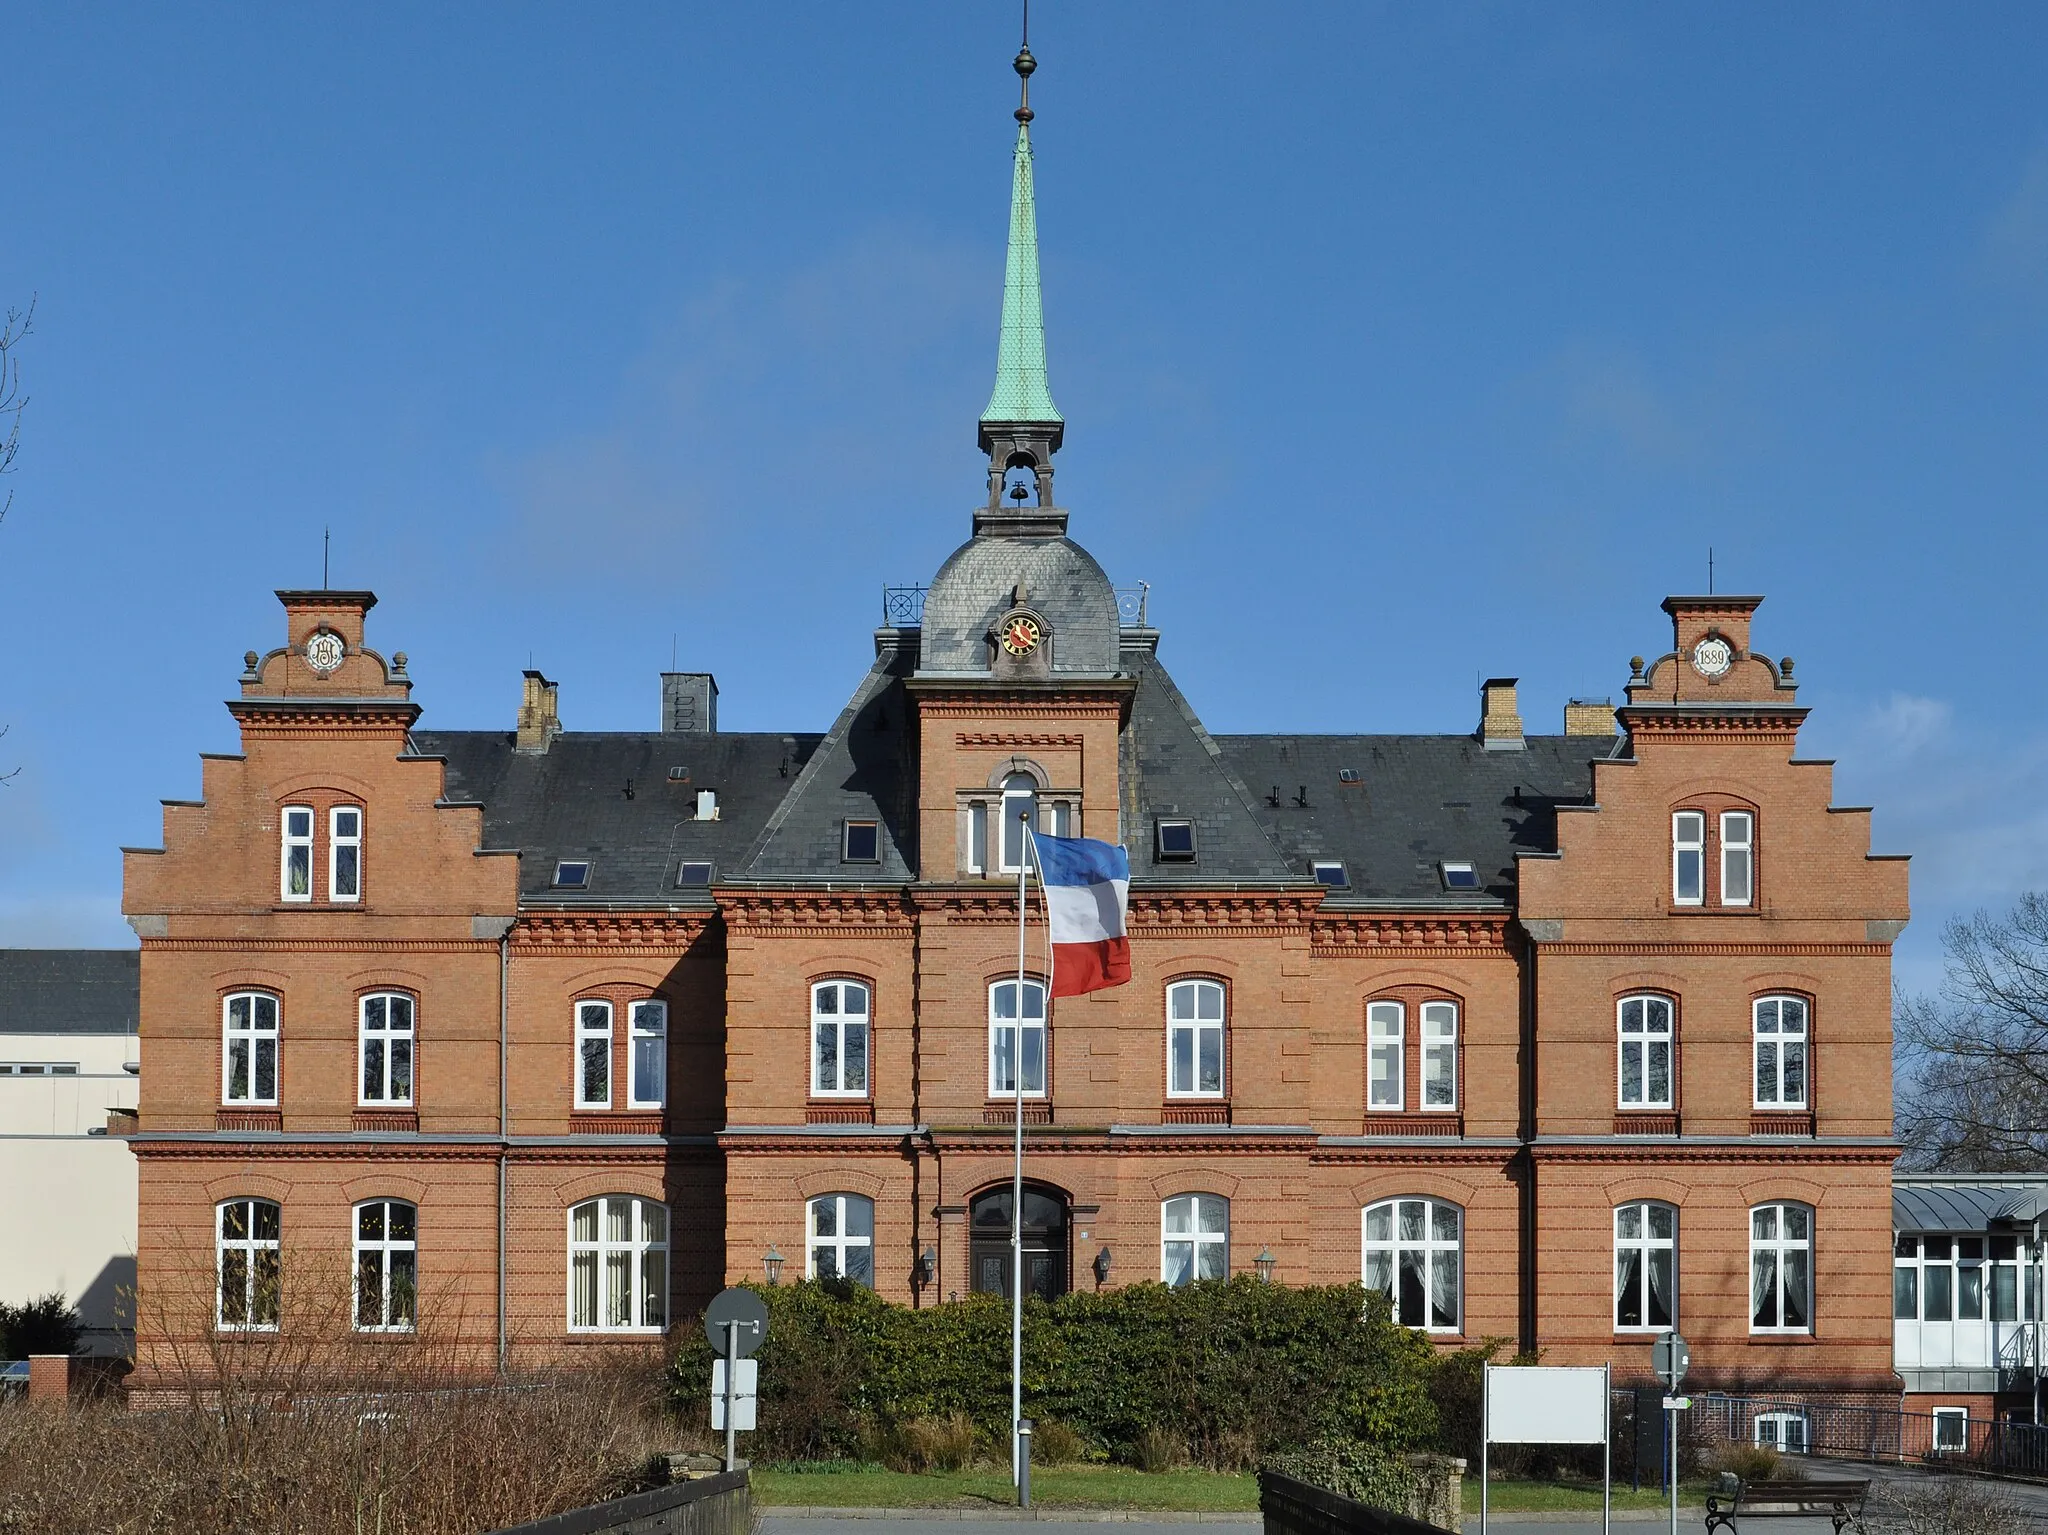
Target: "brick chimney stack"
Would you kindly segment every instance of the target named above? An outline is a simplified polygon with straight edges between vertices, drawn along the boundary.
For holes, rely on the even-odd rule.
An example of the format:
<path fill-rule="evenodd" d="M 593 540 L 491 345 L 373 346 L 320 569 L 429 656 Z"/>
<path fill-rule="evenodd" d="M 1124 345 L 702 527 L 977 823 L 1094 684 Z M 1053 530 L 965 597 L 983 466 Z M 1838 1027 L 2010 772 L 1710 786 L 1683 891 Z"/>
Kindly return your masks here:
<path fill-rule="evenodd" d="M 1564 718 L 1564 732 L 1567 737 L 1612 737 L 1616 732 L 1616 714 L 1611 698 L 1572 698 L 1567 702 Z"/>
<path fill-rule="evenodd" d="M 558 713 L 558 684 L 545 678 L 541 671 L 524 670 L 524 695 L 517 722 L 515 750 L 524 753 L 546 753 L 551 742 L 562 730 Z"/>
<path fill-rule="evenodd" d="M 1482 683 L 1482 716 L 1480 734 L 1486 751 L 1519 751 L 1525 748 L 1523 727 L 1517 704 L 1517 678 L 1494 678 Z"/>

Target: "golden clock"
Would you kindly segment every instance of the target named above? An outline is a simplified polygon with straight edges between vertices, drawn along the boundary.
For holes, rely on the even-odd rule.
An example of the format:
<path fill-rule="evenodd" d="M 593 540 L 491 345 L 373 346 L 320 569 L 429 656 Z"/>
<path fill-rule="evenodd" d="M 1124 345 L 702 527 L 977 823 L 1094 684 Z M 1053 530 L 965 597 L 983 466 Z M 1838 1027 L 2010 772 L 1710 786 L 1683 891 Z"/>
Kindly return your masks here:
<path fill-rule="evenodd" d="M 1042 630 L 1038 621 L 1029 615 L 1019 614 L 1009 618 L 1003 623 L 1000 633 L 1000 642 L 1004 650 L 1011 655 L 1021 657 L 1029 654 L 1036 649 L 1042 639 Z"/>

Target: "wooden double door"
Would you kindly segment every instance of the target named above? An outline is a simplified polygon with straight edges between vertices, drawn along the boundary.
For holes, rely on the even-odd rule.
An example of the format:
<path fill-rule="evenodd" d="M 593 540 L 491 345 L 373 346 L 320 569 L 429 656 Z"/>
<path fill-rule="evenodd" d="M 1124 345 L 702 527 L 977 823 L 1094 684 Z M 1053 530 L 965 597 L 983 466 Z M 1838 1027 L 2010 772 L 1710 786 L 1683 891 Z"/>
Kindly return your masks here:
<path fill-rule="evenodd" d="M 1024 1187 L 1021 1234 L 1025 1294 L 1050 1301 L 1070 1289 L 1069 1199 L 1061 1190 L 1028 1182 Z M 971 1287 L 976 1292 L 1011 1296 L 1014 1271 L 1011 1244 L 1012 1186 L 1006 1183 L 985 1191 L 969 1203 Z"/>

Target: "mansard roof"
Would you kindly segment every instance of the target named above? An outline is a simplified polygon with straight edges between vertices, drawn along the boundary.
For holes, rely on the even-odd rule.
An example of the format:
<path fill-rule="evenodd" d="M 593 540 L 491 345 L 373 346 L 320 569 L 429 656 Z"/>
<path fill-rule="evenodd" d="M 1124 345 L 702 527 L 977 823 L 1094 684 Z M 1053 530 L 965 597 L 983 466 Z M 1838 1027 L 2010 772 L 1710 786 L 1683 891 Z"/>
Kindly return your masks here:
<path fill-rule="evenodd" d="M 0 949 L 0 1035 L 121 1035 L 137 1033 L 139 1005 L 139 949 Z"/>

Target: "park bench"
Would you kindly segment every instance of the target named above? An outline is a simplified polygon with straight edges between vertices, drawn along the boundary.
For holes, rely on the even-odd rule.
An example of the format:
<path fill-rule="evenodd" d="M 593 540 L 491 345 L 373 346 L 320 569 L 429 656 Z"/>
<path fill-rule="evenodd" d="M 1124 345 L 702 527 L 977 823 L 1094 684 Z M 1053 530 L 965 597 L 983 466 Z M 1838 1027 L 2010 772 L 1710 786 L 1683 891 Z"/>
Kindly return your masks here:
<path fill-rule="evenodd" d="M 1871 1484 L 1869 1480 L 1754 1479 L 1738 1481 L 1733 1494 L 1708 1495 L 1705 1524 L 1709 1535 L 1723 1525 L 1740 1535 L 1740 1520 L 1824 1517 L 1831 1519 L 1836 1535 L 1852 1524 L 1859 1533 L 1865 1531 L 1864 1508 Z"/>

